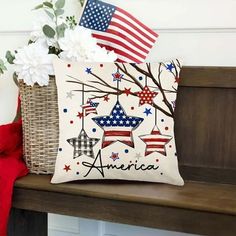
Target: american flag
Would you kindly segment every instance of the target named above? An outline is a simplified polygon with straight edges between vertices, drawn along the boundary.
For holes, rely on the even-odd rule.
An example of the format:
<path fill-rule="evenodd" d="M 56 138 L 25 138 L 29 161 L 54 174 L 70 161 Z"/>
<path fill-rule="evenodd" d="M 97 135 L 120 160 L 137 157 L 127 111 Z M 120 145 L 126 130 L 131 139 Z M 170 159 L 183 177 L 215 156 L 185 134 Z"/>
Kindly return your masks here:
<path fill-rule="evenodd" d="M 118 57 L 117 62 L 123 62 L 140 63 L 144 61 L 157 39 L 158 35 L 154 31 L 149 28 L 126 11 L 116 6 L 96 0 L 87 0 L 78 25 L 91 29 L 94 37 L 98 39 L 98 45 L 105 48 L 109 51 L 114 51 Z"/>
<path fill-rule="evenodd" d="M 100 104 L 98 103 L 92 102 L 92 100 L 90 99 L 88 99 L 86 104 L 82 105 L 81 107 L 84 109 L 85 115 L 86 116 L 90 114 L 97 114 L 97 112 L 96 107 Z"/>
<path fill-rule="evenodd" d="M 143 120 L 143 118 L 135 117 L 131 116 L 127 116 L 119 101 L 117 101 L 111 112 L 109 116 L 103 116 L 92 118 L 94 122 L 104 130 L 103 142 L 102 143 L 102 148 L 104 148 L 108 146 L 117 141 L 119 141 L 131 147 L 135 147 L 134 146 L 132 131 L 134 130 L 140 125 Z"/>
<path fill-rule="evenodd" d="M 166 151 L 165 146 L 172 138 L 171 136 L 163 135 L 162 135 L 157 127 L 158 126 L 154 126 L 153 131 L 152 129 L 151 134 L 140 136 L 141 139 L 145 142 L 146 146 L 145 156 L 146 156 L 154 152 L 156 152 L 160 153 L 165 156 L 166 156 Z"/>

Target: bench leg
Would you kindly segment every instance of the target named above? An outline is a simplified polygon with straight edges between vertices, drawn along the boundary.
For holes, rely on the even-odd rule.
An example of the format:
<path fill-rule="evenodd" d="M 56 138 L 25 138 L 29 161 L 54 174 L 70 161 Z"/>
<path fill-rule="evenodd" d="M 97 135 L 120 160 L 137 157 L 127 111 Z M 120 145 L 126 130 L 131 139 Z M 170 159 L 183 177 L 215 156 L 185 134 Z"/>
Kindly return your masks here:
<path fill-rule="evenodd" d="M 11 212 L 8 229 L 8 236 L 47 236 L 48 234 L 48 224 L 47 213 L 43 213 L 25 210 L 24 210 L 13 208 Z"/>

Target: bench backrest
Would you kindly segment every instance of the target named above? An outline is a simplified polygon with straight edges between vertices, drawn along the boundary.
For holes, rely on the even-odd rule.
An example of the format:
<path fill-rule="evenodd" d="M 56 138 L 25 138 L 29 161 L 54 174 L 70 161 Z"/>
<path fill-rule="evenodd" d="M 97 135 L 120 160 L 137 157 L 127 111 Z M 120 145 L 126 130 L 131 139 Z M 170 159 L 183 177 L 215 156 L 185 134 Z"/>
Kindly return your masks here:
<path fill-rule="evenodd" d="M 176 141 L 181 174 L 185 180 L 191 180 L 213 182 L 236 184 L 236 68 L 224 67 L 184 67 L 182 71 L 180 85 L 176 107 L 175 122 Z"/>

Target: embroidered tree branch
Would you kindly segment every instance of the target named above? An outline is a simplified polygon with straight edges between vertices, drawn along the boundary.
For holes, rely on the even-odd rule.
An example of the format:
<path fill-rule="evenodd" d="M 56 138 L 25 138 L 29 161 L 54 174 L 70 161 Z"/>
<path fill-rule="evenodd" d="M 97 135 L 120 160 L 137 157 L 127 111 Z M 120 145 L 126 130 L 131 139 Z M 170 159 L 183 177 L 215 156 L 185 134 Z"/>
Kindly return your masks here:
<path fill-rule="evenodd" d="M 159 64 L 157 72 L 155 73 L 156 77 L 155 78 L 154 73 L 150 63 L 146 63 L 146 69 L 141 68 L 136 64 L 130 64 L 134 69 L 146 77 L 151 79 L 152 83 L 156 86 L 148 86 L 151 88 L 157 88 L 162 96 L 163 101 L 167 108 L 165 109 L 154 102 L 152 106 L 166 115 L 173 118 L 174 116 L 174 111 L 172 105 L 168 100 L 165 93 L 175 93 L 178 91 L 172 85 L 172 90 L 168 89 L 164 89 L 161 82 L 161 76 L 163 72 L 162 67 L 168 68 L 163 62 Z M 98 98 L 104 98 L 110 95 L 120 95 L 125 93 L 125 90 L 121 90 L 121 89 L 117 87 L 112 85 L 98 75 L 90 71 L 90 75 L 94 78 L 85 83 L 76 78 L 68 75 L 72 80 L 68 80 L 67 82 L 74 83 L 85 86 L 84 92 L 91 93 L 93 99 Z M 125 64 L 115 63 L 117 69 L 126 75 L 126 77 L 121 79 L 138 87 L 141 91 L 144 87 L 140 81 L 133 75 L 128 70 Z M 170 72 L 173 74 L 174 78 L 179 78 L 178 67 L 180 68 L 180 64 L 177 60 L 177 65 L 172 61 L 174 68 Z M 133 91 L 130 91 L 129 95 L 137 97 L 137 93 Z M 82 92 L 82 89 L 76 89 L 78 90 L 73 90 L 78 92 Z"/>

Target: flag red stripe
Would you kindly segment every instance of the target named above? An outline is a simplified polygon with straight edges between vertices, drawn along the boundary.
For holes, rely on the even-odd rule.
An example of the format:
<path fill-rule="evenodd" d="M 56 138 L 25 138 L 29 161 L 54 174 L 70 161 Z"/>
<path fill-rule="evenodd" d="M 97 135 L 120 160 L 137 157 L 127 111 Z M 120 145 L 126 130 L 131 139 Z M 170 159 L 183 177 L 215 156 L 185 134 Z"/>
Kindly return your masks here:
<path fill-rule="evenodd" d="M 118 49 L 104 44 L 98 43 L 97 43 L 99 46 L 104 47 L 108 50 L 111 51 L 113 50 L 117 55 L 119 58 L 119 55 L 123 56 L 129 59 L 133 62 L 137 63 L 141 63 L 141 61 L 133 57 L 127 53 L 123 52 L 123 51 Z"/>
<path fill-rule="evenodd" d="M 104 148 L 108 146 L 114 142 L 119 141 L 131 147 L 134 147 L 134 145 L 132 141 L 127 141 L 115 140 L 113 141 L 103 141 L 102 146 L 102 148 Z"/>
<path fill-rule="evenodd" d="M 117 13 L 113 14 L 113 17 L 120 20 L 121 21 L 128 25 L 143 36 L 144 37 L 153 43 L 156 41 L 156 40 L 152 38 L 145 33 L 136 26 L 121 16 L 116 14 Z"/>
<path fill-rule="evenodd" d="M 163 148 L 164 150 L 164 145 L 156 145 L 152 144 L 154 145 L 147 145 L 147 149 L 150 148 Z"/>
<path fill-rule="evenodd" d="M 106 136 L 127 136 L 127 137 L 131 136 L 131 132 L 129 131 L 122 131 L 116 130 L 112 130 L 110 131 L 105 131 L 104 134 Z"/>
<path fill-rule="evenodd" d="M 139 53 L 122 42 L 116 39 L 114 39 L 110 37 L 102 35 L 97 34 L 93 34 L 96 38 L 110 42 L 114 43 L 121 46 L 122 47 L 135 54 L 143 59 L 144 59 L 146 58 L 147 57 Z"/>
<path fill-rule="evenodd" d="M 156 135 L 160 135 L 160 131 L 152 131 L 151 134 Z"/>
<path fill-rule="evenodd" d="M 114 142 L 115 141 L 103 141 L 102 146 L 102 148 L 104 148 L 108 146 Z"/>
<path fill-rule="evenodd" d="M 158 34 L 149 28 L 141 22 L 131 15 L 131 14 L 124 10 L 118 7 L 116 7 L 116 10 L 122 13 L 130 18 L 135 22 L 145 29 L 147 31 L 153 35 L 154 37 L 158 37 Z"/>
<path fill-rule="evenodd" d="M 154 152 L 155 151 L 146 151 L 145 154 L 146 156 Z M 157 152 L 162 154 L 165 155 L 166 155 L 166 152 L 162 151 L 164 152 L 160 151 L 157 151 Z"/>
<path fill-rule="evenodd" d="M 125 61 L 123 61 L 123 60 L 118 58 L 116 61 L 121 63 L 125 63 Z"/>
<path fill-rule="evenodd" d="M 109 29 L 105 32 L 115 35 L 116 35 L 120 37 L 124 40 L 124 39 L 130 43 L 135 47 L 147 54 L 150 52 L 146 49 L 142 47 L 138 44 L 129 38 L 128 37 L 128 36 L 121 33 L 115 30 L 114 30 L 107 28 Z"/>
<path fill-rule="evenodd" d="M 110 24 L 111 25 L 115 26 L 121 29 L 131 35 L 139 41 L 144 45 L 148 47 L 148 48 L 152 48 L 152 45 L 151 45 L 141 38 L 128 29 L 122 25 L 116 22 L 111 21 Z"/>
<path fill-rule="evenodd" d="M 91 111 L 96 110 L 96 108 L 91 107 L 84 109 L 87 111 Z"/>
<path fill-rule="evenodd" d="M 143 138 L 145 139 L 141 139 L 145 142 L 168 142 L 169 140 L 170 139 L 158 138 Z"/>
<path fill-rule="evenodd" d="M 82 105 L 81 107 L 85 109 L 90 108 L 92 106 L 90 105 Z"/>

